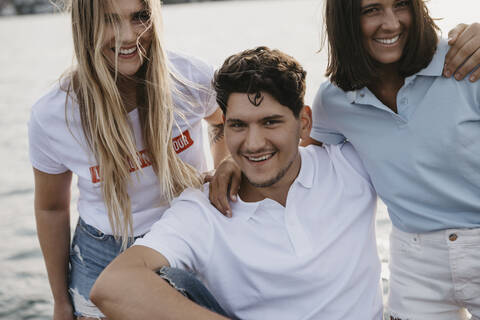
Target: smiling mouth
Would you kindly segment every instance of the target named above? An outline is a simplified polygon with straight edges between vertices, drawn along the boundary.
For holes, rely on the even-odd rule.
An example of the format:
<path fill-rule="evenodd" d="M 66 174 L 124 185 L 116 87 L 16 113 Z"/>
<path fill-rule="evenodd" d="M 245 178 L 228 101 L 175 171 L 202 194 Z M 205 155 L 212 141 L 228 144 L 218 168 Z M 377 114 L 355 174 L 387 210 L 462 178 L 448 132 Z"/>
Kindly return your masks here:
<path fill-rule="evenodd" d="M 272 158 L 276 153 L 277 152 L 273 152 L 271 153 L 257 156 L 253 156 L 245 155 L 244 156 L 248 161 L 256 163 L 260 163 L 268 160 Z"/>
<path fill-rule="evenodd" d="M 392 38 L 379 38 L 373 39 L 377 42 L 386 45 L 390 45 L 394 44 L 399 41 L 401 34 L 398 35 Z"/>
<path fill-rule="evenodd" d="M 137 50 L 137 46 L 134 46 L 130 48 L 123 48 L 123 47 L 118 50 L 118 56 L 121 57 L 130 57 L 136 54 Z M 112 48 L 113 51 L 115 51 L 115 48 Z"/>

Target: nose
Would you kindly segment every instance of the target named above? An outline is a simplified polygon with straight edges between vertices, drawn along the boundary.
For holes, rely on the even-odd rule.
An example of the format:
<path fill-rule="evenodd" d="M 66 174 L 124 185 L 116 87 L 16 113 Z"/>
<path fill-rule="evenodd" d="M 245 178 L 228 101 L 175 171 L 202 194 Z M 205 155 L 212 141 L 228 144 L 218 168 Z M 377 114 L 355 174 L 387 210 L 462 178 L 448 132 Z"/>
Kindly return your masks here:
<path fill-rule="evenodd" d="M 250 127 L 247 132 L 244 143 L 244 148 L 247 153 L 255 153 L 264 149 L 265 145 L 265 138 L 262 133 L 262 130 L 256 126 L 250 126 Z"/>
<path fill-rule="evenodd" d="M 120 43 L 132 43 L 136 41 L 137 37 L 137 33 L 133 25 L 128 21 L 122 21 L 119 26 L 119 36 L 118 38 Z"/>
<path fill-rule="evenodd" d="M 399 19 L 396 13 L 392 8 L 388 8 L 385 12 L 384 16 L 383 17 L 383 21 L 382 25 L 383 29 L 395 31 L 396 30 L 400 27 L 400 24 Z"/>

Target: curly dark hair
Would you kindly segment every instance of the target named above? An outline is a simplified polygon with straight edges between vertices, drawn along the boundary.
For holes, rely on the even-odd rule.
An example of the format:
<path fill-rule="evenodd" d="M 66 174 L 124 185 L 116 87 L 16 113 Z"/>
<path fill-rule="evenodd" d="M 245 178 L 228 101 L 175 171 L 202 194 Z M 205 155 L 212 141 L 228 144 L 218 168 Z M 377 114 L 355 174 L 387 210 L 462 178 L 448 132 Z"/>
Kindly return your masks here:
<path fill-rule="evenodd" d="M 252 49 L 243 51 L 227 58 L 221 68 L 216 71 L 213 80 L 213 86 L 217 95 L 217 102 L 225 115 L 229 96 L 233 93 L 247 93 L 251 103 L 257 106 L 261 103 L 260 96 L 261 91 L 269 94 L 281 104 L 289 108 L 297 119 L 304 103 L 306 71 L 302 67 L 294 58 L 278 50 L 269 49 L 268 47 L 263 46 Z"/>

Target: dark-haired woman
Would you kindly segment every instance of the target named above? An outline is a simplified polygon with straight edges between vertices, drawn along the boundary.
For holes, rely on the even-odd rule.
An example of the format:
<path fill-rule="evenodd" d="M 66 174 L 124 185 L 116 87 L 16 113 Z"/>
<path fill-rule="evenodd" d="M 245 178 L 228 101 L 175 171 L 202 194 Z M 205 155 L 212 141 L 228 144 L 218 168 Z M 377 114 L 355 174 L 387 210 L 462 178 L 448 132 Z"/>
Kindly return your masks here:
<path fill-rule="evenodd" d="M 448 43 L 437 36 L 438 28 L 430 16 L 423 0 L 327 0 L 325 20 L 329 43 L 328 81 L 321 86 L 314 103 L 312 138 L 325 143 L 336 144 L 348 140 L 358 151 L 370 175 L 378 194 L 386 204 L 393 224 L 390 240 L 390 277 L 389 314 L 392 319 L 452 320 L 466 318 L 465 308 L 469 310 L 474 319 L 480 319 L 480 85 L 466 80 L 459 81 L 441 76 L 445 57 L 449 48 Z"/>

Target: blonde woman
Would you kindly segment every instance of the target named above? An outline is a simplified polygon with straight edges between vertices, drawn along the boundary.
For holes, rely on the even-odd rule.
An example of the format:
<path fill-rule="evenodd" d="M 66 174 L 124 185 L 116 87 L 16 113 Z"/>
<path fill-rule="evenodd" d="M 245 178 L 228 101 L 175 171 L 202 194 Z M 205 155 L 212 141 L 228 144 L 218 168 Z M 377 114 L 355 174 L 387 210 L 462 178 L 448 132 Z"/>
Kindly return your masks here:
<path fill-rule="evenodd" d="M 160 0 L 112 0 L 96 1 L 72 0 L 70 6 L 75 54 L 77 63 L 73 71 L 62 77 L 61 82 L 33 106 L 29 125 L 30 155 L 35 177 L 35 211 L 39 240 L 45 260 L 49 280 L 54 299 L 54 319 L 99 318 L 105 317 L 89 300 L 90 289 L 99 274 L 111 260 L 137 237 L 142 236 L 161 215 L 170 200 L 185 188 L 199 186 L 202 182 L 197 172 L 206 170 L 205 158 L 202 142 L 201 120 L 206 119 L 214 128 L 222 122 L 221 113 L 208 89 L 212 75 L 211 68 L 199 61 L 166 51 L 160 39 L 161 33 Z M 78 205 L 80 218 L 71 245 L 69 216 L 70 200 L 70 187 L 73 173 L 77 176 L 80 194 Z M 216 165 L 227 152 L 219 129 L 212 139 L 212 154 Z"/>

